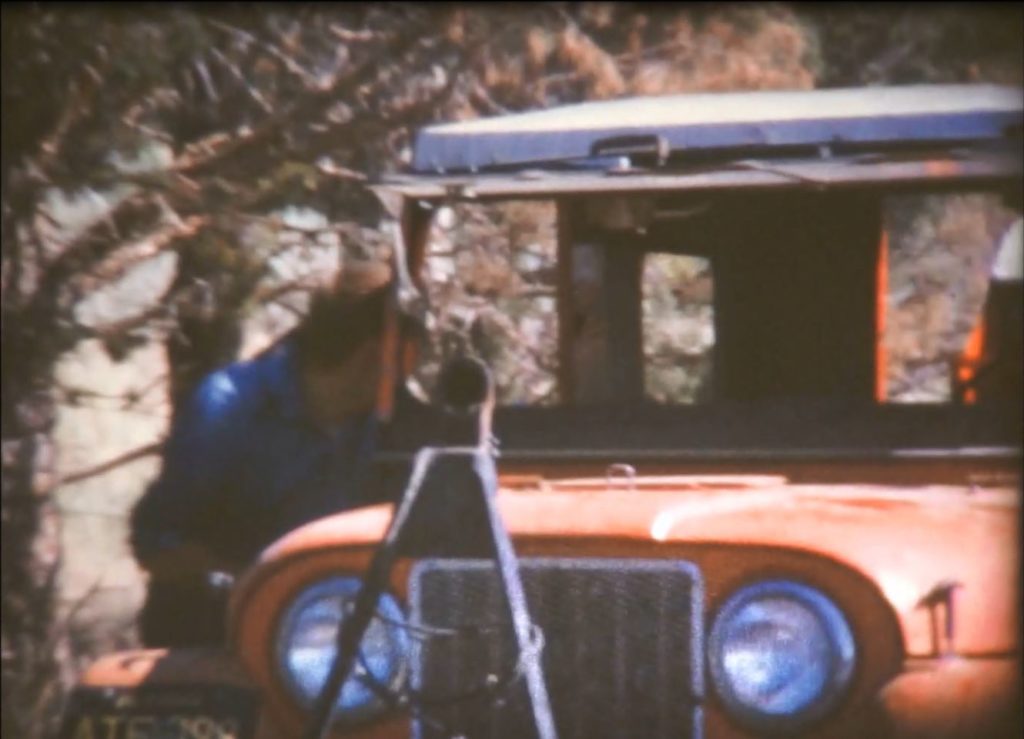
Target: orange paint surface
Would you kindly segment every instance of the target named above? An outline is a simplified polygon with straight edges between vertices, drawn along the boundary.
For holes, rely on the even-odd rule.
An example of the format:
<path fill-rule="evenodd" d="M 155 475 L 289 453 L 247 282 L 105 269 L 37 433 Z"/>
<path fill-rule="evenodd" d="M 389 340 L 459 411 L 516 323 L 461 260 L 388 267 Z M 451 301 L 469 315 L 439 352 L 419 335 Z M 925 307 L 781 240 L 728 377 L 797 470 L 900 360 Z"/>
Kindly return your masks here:
<path fill-rule="evenodd" d="M 888 306 L 888 232 L 883 230 L 879 247 L 878 265 L 876 275 L 876 325 L 875 329 L 876 353 L 876 369 L 875 398 L 878 403 L 886 403 L 888 390 L 887 385 L 888 357 L 885 340 L 886 318 Z"/>
<path fill-rule="evenodd" d="M 1019 524 L 1020 492 L 1012 487 L 970 489 L 966 486 L 770 485 L 708 489 L 662 478 L 648 490 L 640 477 L 637 490 L 607 490 L 604 480 L 548 482 L 546 492 L 505 490 L 498 496 L 502 513 L 512 536 L 523 539 L 600 539 L 658 543 L 678 542 L 753 545 L 797 549 L 840 561 L 877 583 L 900 619 L 908 654 L 925 656 L 933 653 L 930 613 L 916 604 L 939 580 L 954 579 L 964 586 L 957 596 L 957 646 L 966 653 L 984 654 L 1019 649 Z M 270 564 L 326 548 L 374 545 L 383 534 L 391 515 L 391 506 L 378 506 L 320 520 L 290 534 L 265 551 L 262 561 Z"/>
<path fill-rule="evenodd" d="M 1019 655 L 1014 659 L 968 661 L 960 659 L 941 660 L 917 665 L 909 664 L 906 672 L 891 682 L 880 694 L 879 702 L 884 718 L 883 730 L 894 736 L 925 739 L 966 739 L 976 737 L 1019 737 L 1021 729 L 1021 664 Z"/>
<path fill-rule="evenodd" d="M 985 341 L 985 327 L 983 318 L 979 318 L 968 337 L 956 368 L 958 384 L 967 385 L 975 378 L 979 366 L 982 360 Z M 977 400 L 977 391 L 973 388 L 967 388 L 964 392 L 962 401 L 967 404 L 974 404 Z"/>
<path fill-rule="evenodd" d="M 974 489 L 959 485 L 929 486 L 788 484 L 781 476 L 719 476 L 699 477 L 638 477 L 631 491 L 600 478 L 552 481 L 533 476 L 514 477 L 498 496 L 501 510 L 522 555 L 657 556 L 657 551 L 698 562 L 707 579 L 707 605 L 710 610 L 760 566 L 804 573 L 810 583 L 830 587 L 859 630 L 860 668 L 850 702 L 824 727 L 820 736 L 852 736 L 878 721 L 892 737 L 967 737 L 978 726 L 1001 726 L 1019 699 L 1019 555 L 1017 551 L 1020 492 L 1010 484 Z M 296 588 L 331 573 L 363 571 L 390 518 L 391 506 L 376 506 L 316 521 L 280 539 L 239 582 L 232 605 L 233 643 L 242 647 L 237 659 L 225 650 L 146 650 L 103 657 L 86 672 L 82 685 L 127 685 L 164 682 L 223 683 L 258 687 L 264 703 L 258 739 L 300 732 L 305 715 L 287 697 L 270 665 L 278 606 L 293 597 Z M 920 598 L 940 579 L 957 579 L 965 585 L 957 594 L 957 657 L 934 660 L 930 614 L 917 605 Z M 354 738 L 408 736 L 408 718 L 393 716 L 346 735 Z M 706 710 L 707 736 L 743 737 L 711 695 Z M 893 626 L 873 618 L 879 612 L 871 602 L 889 603 Z M 399 560 L 392 582 L 404 585 L 411 561 Z M 900 669 L 901 650 L 913 657 Z"/>

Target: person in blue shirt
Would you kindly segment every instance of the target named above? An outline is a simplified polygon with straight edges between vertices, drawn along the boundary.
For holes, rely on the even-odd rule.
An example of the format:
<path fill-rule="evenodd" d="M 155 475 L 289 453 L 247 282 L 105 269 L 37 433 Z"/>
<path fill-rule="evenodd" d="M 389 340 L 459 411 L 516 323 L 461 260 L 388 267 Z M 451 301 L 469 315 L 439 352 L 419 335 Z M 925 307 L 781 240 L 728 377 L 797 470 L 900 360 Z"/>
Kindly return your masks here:
<path fill-rule="evenodd" d="M 256 358 L 220 369 L 204 378 L 175 421 L 165 448 L 161 473 L 143 495 L 132 514 L 130 539 L 135 558 L 150 575 L 147 597 L 139 617 L 140 637 L 147 646 L 180 646 L 220 642 L 224 635 L 226 588 L 220 586 L 253 561 L 261 550 L 285 533 L 313 519 L 368 503 L 365 481 L 376 432 L 374 410 L 380 373 L 382 327 L 390 289 L 390 269 L 377 266 L 346 270 L 331 290 L 314 294 L 309 314 L 294 332 Z"/>

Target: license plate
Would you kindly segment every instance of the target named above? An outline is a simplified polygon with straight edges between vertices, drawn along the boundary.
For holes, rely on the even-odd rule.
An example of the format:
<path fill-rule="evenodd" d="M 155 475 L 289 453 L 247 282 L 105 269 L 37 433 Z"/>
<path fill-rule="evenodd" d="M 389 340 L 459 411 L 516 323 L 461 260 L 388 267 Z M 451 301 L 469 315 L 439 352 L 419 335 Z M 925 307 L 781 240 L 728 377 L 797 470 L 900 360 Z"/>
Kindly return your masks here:
<path fill-rule="evenodd" d="M 133 688 L 78 688 L 73 694 L 62 725 L 61 739 L 250 739 L 254 738 L 258 704 L 255 691 L 235 687 L 190 685 L 186 686 L 144 686 Z"/>

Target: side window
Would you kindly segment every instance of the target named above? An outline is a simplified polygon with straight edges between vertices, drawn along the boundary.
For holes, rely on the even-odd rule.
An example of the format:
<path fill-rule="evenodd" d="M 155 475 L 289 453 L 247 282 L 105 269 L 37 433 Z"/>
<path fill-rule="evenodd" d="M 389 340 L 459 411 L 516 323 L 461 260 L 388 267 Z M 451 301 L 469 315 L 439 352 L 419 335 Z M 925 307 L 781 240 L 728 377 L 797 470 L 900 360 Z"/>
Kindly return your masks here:
<path fill-rule="evenodd" d="M 556 237 L 556 205 L 549 201 L 517 201 L 494 204 L 461 204 L 441 208 L 435 216 L 427 246 L 424 275 L 429 297 L 438 325 L 413 379 L 425 393 L 431 391 L 442 361 L 458 352 L 468 351 L 486 360 L 494 375 L 500 405 L 550 405 L 558 402 L 557 376 Z"/>
<path fill-rule="evenodd" d="M 714 338 L 712 271 L 710 261 L 701 257 L 667 254 L 647 254 L 644 260 L 642 280 L 642 308 L 645 397 L 660 404 L 693 404 L 710 400 Z"/>
<path fill-rule="evenodd" d="M 884 351 L 886 356 L 885 401 L 892 403 L 945 403 L 953 401 L 958 362 L 978 328 L 989 287 L 991 270 L 1003 235 L 1020 214 L 1008 209 L 1000 196 L 986 193 L 957 193 L 951 194 L 892 196 L 884 204 L 885 225 L 888 238 L 888 286 L 884 322 Z"/>

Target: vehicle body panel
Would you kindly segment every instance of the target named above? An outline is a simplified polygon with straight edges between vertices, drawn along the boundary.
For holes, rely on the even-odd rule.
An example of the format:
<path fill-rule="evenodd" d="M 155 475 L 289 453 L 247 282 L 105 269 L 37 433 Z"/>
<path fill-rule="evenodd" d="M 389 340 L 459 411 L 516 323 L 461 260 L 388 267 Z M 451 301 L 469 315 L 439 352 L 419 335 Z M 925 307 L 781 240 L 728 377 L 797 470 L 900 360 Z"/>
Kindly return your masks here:
<path fill-rule="evenodd" d="M 506 492 L 498 498 L 509 530 L 518 541 L 553 540 L 708 544 L 780 547 L 824 556 L 848 565 L 876 582 L 900 619 L 907 657 L 936 655 L 929 610 L 918 604 L 939 582 L 950 579 L 962 583 L 963 591 L 957 602 L 956 650 L 963 655 L 1009 654 L 1019 650 L 1019 492 L 1011 486 L 992 488 L 945 486 L 896 487 L 857 485 L 764 485 L 773 478 L 753 478 L 757 485 L 730 490 L 694 477 L 691 486 L 668 477 L 635 484 L 649 489 L 609 491 L 604 480 L 548 482 L 546 492 Z M 389 505 L 322 520 L 293 532 L 266 551 L 261 562 L 268 565 L 320 549 L 373 544 L 382 536 L 391 514 Z"/>

